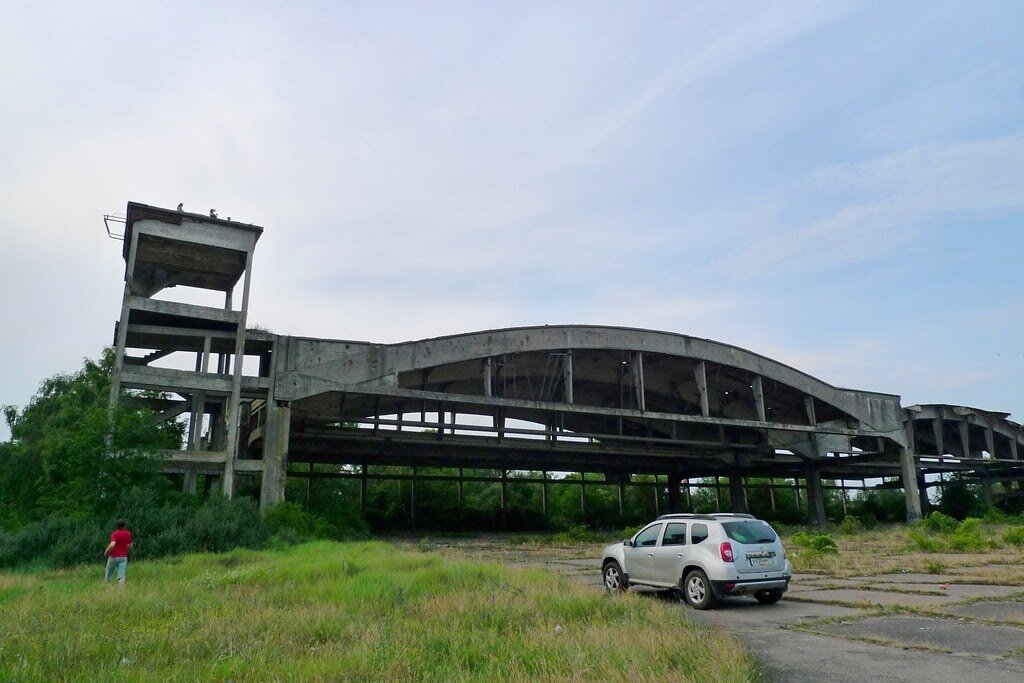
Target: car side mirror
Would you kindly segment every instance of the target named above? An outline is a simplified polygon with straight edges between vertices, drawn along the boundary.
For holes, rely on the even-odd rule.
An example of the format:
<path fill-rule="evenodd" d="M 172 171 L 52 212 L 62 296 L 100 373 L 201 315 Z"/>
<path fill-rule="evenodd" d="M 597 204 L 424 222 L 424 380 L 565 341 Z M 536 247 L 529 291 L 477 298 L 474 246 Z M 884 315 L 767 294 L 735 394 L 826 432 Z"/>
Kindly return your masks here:
<path fill-rule="evenodd" d="M 627 547 L 632 547 L 633 545 L 632 540 L 627 538 L 623 541 L 623 545 Z"/>

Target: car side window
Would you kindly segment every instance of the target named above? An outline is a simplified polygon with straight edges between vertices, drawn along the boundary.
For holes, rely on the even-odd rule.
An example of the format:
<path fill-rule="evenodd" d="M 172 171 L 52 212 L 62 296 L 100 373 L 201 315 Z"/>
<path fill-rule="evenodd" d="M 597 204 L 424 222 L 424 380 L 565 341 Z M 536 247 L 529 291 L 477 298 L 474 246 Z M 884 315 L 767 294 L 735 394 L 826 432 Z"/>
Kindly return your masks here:
<path fill-rule="evenodd" d="M 656 545 L 659 536 L 663 525 L 661 524 L 654 524 L 642 531 L 636 538 L 634 545 L 640 547 L 647 547 Z"/>
<path fill-rule="evenodd" d="M 696 523 L 692 525 L 691 532 L 691 544 L 697 544 L 703 542 L 708 538 L 709 534 L 707 524 Z"/>
<path fill-rule="evenodd" d="M 667 524 L 662 543 L 663 546 L 678 545 L 686 545 L 686 530 L 687 526 L 685 523 L 671 522 Z"/>

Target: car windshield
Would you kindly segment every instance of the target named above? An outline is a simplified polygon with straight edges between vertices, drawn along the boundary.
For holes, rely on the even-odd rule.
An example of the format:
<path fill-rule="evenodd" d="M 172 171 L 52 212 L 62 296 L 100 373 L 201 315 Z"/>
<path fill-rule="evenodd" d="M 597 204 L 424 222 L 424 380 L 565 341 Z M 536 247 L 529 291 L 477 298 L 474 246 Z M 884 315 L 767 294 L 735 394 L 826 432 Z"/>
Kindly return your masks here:
<path fill-rule="evenodd" d="M 774 542 L 777 536 L 773 529 L 765 522 L 758 520 L 751 520 L 747 521 L 725 522 L 722 525 L 728 537 L 733 540 L 745 544 L 750 544 Z"/>

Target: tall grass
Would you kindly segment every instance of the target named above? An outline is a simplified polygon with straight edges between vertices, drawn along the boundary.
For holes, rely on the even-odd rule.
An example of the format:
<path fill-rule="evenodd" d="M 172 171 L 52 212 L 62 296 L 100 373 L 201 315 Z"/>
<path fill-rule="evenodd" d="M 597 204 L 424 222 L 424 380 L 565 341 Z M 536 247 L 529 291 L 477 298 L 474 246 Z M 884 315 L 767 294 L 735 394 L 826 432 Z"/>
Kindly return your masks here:
<path fill-rule="evenodd" d="M 348 543 L 320 542 L 271 551 L 238 550 L 219 555 L 198 555 L 130 565 L 126 590 L 99 582 L 100 567 L 29 574 L 0 574 L 0 680 L 495 680 L 603 680 L 744 681 L 756 678 L 756 666 L 732 637 L 689 622 L 684 611 L 640 595 L 610 596 L 541 571 L 448 561 L 438 555 L 403 551 L 379 542 Z"/>

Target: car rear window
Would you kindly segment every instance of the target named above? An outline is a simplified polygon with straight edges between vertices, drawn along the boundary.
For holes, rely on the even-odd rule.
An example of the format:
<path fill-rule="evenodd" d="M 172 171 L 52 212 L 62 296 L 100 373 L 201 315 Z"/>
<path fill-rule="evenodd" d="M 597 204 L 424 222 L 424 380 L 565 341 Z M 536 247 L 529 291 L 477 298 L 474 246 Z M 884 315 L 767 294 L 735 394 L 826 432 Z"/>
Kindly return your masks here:
<path fill-rule="evenodd" d="M 747 521 L 723 522 L 722 526 L 729 538 L 742 544 L 750 544 L 774 542 L 778 537 L 773 529 L 765 522 L 758 520 L 749 520 Z"/>

